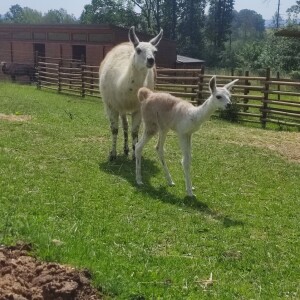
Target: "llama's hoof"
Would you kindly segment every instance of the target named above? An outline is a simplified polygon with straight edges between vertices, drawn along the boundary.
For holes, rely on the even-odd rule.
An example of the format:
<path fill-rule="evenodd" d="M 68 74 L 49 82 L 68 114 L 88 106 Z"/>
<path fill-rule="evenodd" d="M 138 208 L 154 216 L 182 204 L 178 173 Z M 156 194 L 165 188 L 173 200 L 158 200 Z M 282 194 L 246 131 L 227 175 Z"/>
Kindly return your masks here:
<path fill-rule="evenodd" d="M 172 182 L 170 182 L 167 184 L 171 187 L 176 185 L 175 184 L 172 180 Z"/>
<path fill-rule="evenodd" d="M 136 184 L 140 186 L 143 185 L 143 182 L 140 180 L 135 181 L 138 183 Z"/>
<path fill-rule="evenodd" d="M 187 196 L 190 197 L 196 197 L 196 196 L 193 192 L 194 188 L 192 187 L 191 189 L 187 190 Z"/>
<path fill-rule="evenodd" d="M 111 153 L 113 152 L 110 152 L 109 159 L 109 161 L 113 161 L 116 160 L 117 156 L 118 155 Z"/>
<path fill-rule="evenodd" d="M 187 196 L 193 198 L 195 198 L 197 196 L 193 193 L 187 193 Z"/>

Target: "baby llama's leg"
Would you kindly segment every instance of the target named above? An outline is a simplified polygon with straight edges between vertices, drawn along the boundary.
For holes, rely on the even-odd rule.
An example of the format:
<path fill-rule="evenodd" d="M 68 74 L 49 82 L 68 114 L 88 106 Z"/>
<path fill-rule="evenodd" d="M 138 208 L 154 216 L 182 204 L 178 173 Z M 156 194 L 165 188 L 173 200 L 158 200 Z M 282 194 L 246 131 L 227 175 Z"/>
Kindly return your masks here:
<path fill-rule="evenodd" d="M 141 122 L 141 114 L 140 109 L 139 111 L 132 113 L 132 128 L 131 132 L 132 136 L 132 147 L 133 151 L 132 155 L 132 159 L 135 159 L 135 150 L 136 144 L 138 141 L 138 135 Z"/>
<path fill-rule="evenodd" d="M 191 153 L 191 135 L 180 135 L 179 138 L 182 152 L 183 156 L 182 164 L 185 178 L 186 189 L 188 196 L 194 196 L 193 191 L 193 189 L 190 176 Z"/>
<path fill-rule="evenodd" d="M 142 152 L 144 147 L 149 141 L 153 136 L 153 134 L 148 134 L 145 129 L 142 135 L 141 139 L 140 140 L 135 146 L 135 150 L 136 168 L 136 181 L 138 185 L 142 185 L 143 184 L 142 180 L 141 171 L 141 166 Z"/>
<path fill-rule="evenodd" d="M 169 185 L 172 186 L 174 186 L 175 185 L 172 179 L 168 168 L 165 161 L 164 154 L 164 144 L 167 136 L 167 132 L 159 131 L 159 135 L 158 140 L 156 147 L 156 148 L 159 158 L 164 170 L 165 176 Z"/>

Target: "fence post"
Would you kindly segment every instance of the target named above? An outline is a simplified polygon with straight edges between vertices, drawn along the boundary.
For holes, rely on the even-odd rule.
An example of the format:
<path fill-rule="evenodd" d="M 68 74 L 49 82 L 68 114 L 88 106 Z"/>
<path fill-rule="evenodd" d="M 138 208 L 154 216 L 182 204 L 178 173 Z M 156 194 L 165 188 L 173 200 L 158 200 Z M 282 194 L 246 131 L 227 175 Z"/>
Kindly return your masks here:
<path fill-rule="evenodd" d="M 262 128 L 266 129 L 267 118 L 268 112 L 267 114 L 268 105 L 267 100 L 268 102 L 269 94 L 269 89 L 270 83 L 269 85 L 270 75 L 270 68 L 267 68 L 266 71 L 266 78 L 264 90 L 263 104 L 262 107 L 262 120 L 261 118 Z"/>
<path fill-rule="evenodd" d="M 35 61 L 36 77 L 36 83 L 37 89 L 41 89 L 41 84 L 40 71 L 39 58 L 37 50 L 35 53 Z"/>
<path fill-rule="evenodd" d="M 249 90 L 248 88 L 244 88 L 244 95 L 248 95 L 249 94 Z M 249 102 L 249 98 L 247 98 L 245 97 L 243 101 L 244 104 L 247 104 Z M 250 83 L 248 79 L 245 79 L 244 85 L 245 84 L 246 86 L 250 85 Z M 247 112 L 249 108 L 248 106 L 244 106 L 243 111 L 246 112 Z M 249 77 L 249 71 L 245 71 L 245 77 Z"/>
<path fill-rule="evenodd" d="M 61 82 L 62 84 L 61 75 L 62 59 L 59 60 L 58 69 L 58 92 L 60 93 L 62 89 L 61 88 Z"/>
<path fill-rule="evenodd" d="M 94 95 L 94 78 L 93 69 L 91 68 L 90 67 L 91 77 L 90 83 L 91 83 L 90 87 L 91 91 L 91 95 Z"/>
<path fill-rule="evenodd" d="M 197 97 L 196 101 L 197 99 L 197 104 L 198 106 L 202 104 L 203 98 L 202 92 L 203 88 L 203 84 L 204 78 L 205 67 L 203 65 L 201 69 L 200 69 L 198 85 Z"/>
<path fill-rule="evenodd" d="M 277 76 L 276 77 L 279 82 L 280 80 L 280 73 L 281 72 L 277 71 Z M 280 84 L 278 84 L 277 89 L 279 92 L 281 90 L 281 88 Z M 281 98 L 280 93 L 279 93 L 277 99 L 278 97 L 279 102 Z"/>
<path fill-rule="evenodd" d="M 84 71 L 85 73 L 85 66 L 83 63 L 81 66 L 81 80 L 82 84 L 81 89 L 81 97 L 85 97 L 85 78 L 84 73 L 85 75 Z"/>

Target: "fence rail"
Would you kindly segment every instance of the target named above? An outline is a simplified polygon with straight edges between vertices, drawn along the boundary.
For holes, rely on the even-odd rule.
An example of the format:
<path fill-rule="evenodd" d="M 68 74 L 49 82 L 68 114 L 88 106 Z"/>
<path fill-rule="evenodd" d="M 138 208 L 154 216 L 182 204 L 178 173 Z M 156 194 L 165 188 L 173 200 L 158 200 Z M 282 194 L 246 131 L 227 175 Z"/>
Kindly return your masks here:
<path fill-rule="evenodd" d="M 235 79 L 239 79 L 232 92 L 232 98 L 237 108 L 236 113 L 240 122 L 259 123 L 264 128 L 270 123 L 275 123 L 279 125 L 292 126 L 300 129 L 300 81 L 297 81 L 279 77 L 273 78 L 269 69 L 266 69 L 266 76 L 250 76 L 247 70 L 243 76 L 227 75 L 217 75 L 217 80 L 219 87 Z M 38 88 L 42 88 L 54 90 L 60 93 L 65 93 L 83 97 L 87 96 L 100 97 L 98 73 L 99 67 L 95 66 L 86 65 L 79 61 L 59 59 L 44 58 L 38 60 Z M 208 89 L 208 84 L 211 74 L 205 74 L 205 69 L 169 69 L 157 68 L 156 90 L 161 91 L 165 91 L 188 100 L 197 105 L 202 104 L 210 93 Z"/>

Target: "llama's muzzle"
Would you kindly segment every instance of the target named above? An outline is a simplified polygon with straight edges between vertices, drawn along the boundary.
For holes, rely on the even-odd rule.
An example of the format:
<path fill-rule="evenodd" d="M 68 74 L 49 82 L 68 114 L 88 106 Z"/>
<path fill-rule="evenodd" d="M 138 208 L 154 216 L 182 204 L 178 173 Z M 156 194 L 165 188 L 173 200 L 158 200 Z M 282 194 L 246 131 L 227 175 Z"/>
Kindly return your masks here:
<path fill-rule="evenodd" d="M 148 68 L 152 68 L 155 62 L 154 58 L 150 57 L 151 58 L 147 58 L 147 66 Z"/>

